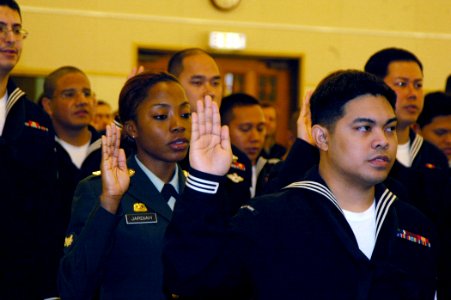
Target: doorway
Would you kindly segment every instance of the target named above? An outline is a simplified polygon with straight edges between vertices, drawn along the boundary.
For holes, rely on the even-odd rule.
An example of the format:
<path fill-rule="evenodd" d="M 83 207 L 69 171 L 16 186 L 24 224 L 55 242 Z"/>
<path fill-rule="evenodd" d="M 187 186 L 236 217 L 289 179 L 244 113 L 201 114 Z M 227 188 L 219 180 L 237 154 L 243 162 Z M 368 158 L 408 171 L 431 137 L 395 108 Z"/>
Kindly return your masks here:
<path fill-rule="evenodd" d="M 300 89 L 299 84 L 300 80 L 301 58 L 289 57 L 254 55 L 248 55 L 225 53 L 210 53 L 216 61 L 220 69 L 224 88 L 224 96 L 234 93 L 241 92 L 249 94 L 255 97 L 261 101 L 266 101 L 272 103 L 276 108 L 278 116 L 278 124 L 276 136 L 277 142 L 285 146 L 289 145 L 289 134 L 291 116 L 298 108 L 298 101 L 300 93 Z M 170 58 L 175 51 L 171 51 L 150 49 L 138 49 L 138 65 L 142 65 L 147 70 L 157 72 L 162 72 L 167 70 L 167 64 Z"/>

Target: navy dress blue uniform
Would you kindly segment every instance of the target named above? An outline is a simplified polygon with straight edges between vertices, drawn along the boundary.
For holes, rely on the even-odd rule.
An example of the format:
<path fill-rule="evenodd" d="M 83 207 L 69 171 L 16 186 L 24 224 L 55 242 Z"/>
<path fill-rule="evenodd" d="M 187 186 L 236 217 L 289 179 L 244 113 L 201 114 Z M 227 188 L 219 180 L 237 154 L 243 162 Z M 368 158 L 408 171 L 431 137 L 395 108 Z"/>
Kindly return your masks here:
<path fill-rule="evenodd" d="M 163 258 L 165 266 L 165 288 L 170 296 L 191 299 L 234 299 L 243 295 L 243 284 L 250 287 L 254 299 L 433 299 L 436 287 L 436 243 L 435 232 L 429 220 L 415 208 L 400 200 L 381 184 L 376 186 L 376 244 L 370 260 L 359 249 L 353 233 L 333 195 L 314 167 L 304 181 L 295 183 L 279 193 L 255 198 L 241 208 L 230 224 L 219 218 L 221 206 L 220 197 L 211 193 L 220 182 L 220 178 L 193 170 L 188 177 L 185 192 L 175 209 L 172 220 L 166 234 L 166 245 Z"/>
<path fill-rule="evenodd" d="M 0 185 L 2 209 L 3 213 L 0 226 L 2 241 L 0 260 L 0 280 L 1 284 L 0 299 L 43 299 L 44 297 L 57 295 L 55 282 L 58 259 L 56 254 L 59 244 L 55 230 L 55 218 L 59 213 L 54 193 L 56 178 L 56 164 L 54 152 L 54 134 L 49 117 L 41 108 L 27 99 L 24 92 L 15 86 L 10 79 L 7 86 L 8 97 L 6 107 L 6 119 L 3 131 L 0 137 Z"/>
<path fill-rule="evenodd" d="M 101 161 L 101 135 L 93 127 L 89 126 L 89 129 L 91 133 L 91 139 L 87 155 L 79 169 L 72 161 L 70 156 L 60 143 L 56 142 L 56 150 L 58 165 L 58 184 L 59 196 L 61 200 L 62 209 L 65 213 L 61 218 L 61 227 L 63 230 L 62 236 L 64 236 L 66 230 L 69 222 L 72 202 L 75 190 L 79 182 L 93 172 L 99 170 Z"/>
<path fill-rule="evenodd" d="M 126 160 L 129 168 L 136 171 L 130 179 L 130 184 L 129 188 L 122 198 L 116 216 L 110 213 L 99 206 L 99 197 L 101 193 L 101 176 L 94 176 L 84 179 L 77 188 L 74 199 L 72 216 L 65 243 L 65 255 L 61 261 L 58 283 L 62 299 L 90 299 L 98 292 L 101 299 L 164 299 L 162 288 L 162 267 L 161 256 L 163 244 L 163 235 L 171 219 L 172 211 L 163 197 L 137 163 L 134 156 Z M 179 190 L 183 190 L 185 178 L 182 171 L 178 171 Z"/>
<path fill-rule="evenodd" d="M 224 210 L 227 215 L 231 217 L 231 216 L 235 215 L 239 208 L 247 201 L 251 198 L 251 192 L 250 190 L 252 182 L 252 165 L 246 154 L 242 152 L 237 148 L 232 145 L 233 159 L 229 170 L 225 177 L 224 181 L 220 188 L 222 193 L 229 200 L 223 202 L 224 206 Z M 188 154 L 181 163 L 182 168 L 187 171 L 190 167 Z"/>
<path fill-rule="evenodd" d="M 449 233 L 451 229 L 449 214 L 451 210 L 451 184 L 445 156 L 434 146 L 412 131 L 410 133 L 412 161 L 412 165 L 409 169 L 396 161 L 386 181 L 387 186 L 401 196 L 400 198 L 416 207 L 434 222 L 438 229 L 439 237 L 441 241 L 439 264 L 440 268 L 439 276 L 441 284 L 439 292 L 451 296 L 451 260 L 449 254 L 451 247 L 451 239 Z M 319 161 L 319 150 L 302 140 L 297 139 L 286 159 L 279 168 L 279 173 L 271 174 L 270 183 L 272 191 L 276 191 L 294 181 L 301 180 L 305 175 L 305 171 L 315 163 Z"/>

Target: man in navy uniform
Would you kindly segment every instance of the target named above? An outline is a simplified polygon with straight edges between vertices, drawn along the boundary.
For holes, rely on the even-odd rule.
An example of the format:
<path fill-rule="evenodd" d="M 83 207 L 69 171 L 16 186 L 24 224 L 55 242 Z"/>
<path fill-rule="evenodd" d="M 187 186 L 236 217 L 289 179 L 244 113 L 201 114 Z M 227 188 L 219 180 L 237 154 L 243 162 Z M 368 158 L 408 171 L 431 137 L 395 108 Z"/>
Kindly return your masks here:
<path fill-rule="evenodd" d="M 0 280 L 1 284 L 0 299 L 40 299 L 56 295 L 56 273 L 58 258 L 55 254 L 59 243 L 54 233 L 54 218 L 59 213 L 55 211 L 56 205 L 53 193 L 56 177 L 56 168 L 54 158 L 54 134 L 50 120 L 43 110 L 25 97 L 25 93 L 12 82 L 9 75 L 19 60 L 27 33 L 22 27 L 22 19 L 19 4 L 13 0 L 1 0 L 0 5 L 0 187 L 3 216 L 0 224 L 2 241 L 0 260 Z"/>
<path fill-rule="evenodd" d="M 166 270 L 166 291 L 174 298 L 193 297 L 197 299 L 247 297 L 249 290 L 254 299 L 433 299 L 436 288 L 436 241 L 434 228 L 425 216 L 391 192 L 383 184 L 396 158 L 397 137 L 396 132 L 397 120 L 394 109 L 396 97 L 393 91 L 377 77 L 363 72 L 350 70 L 333 73 L 321 82 L 311 98 L 312 137 L 320 152 L 319 165 L 312 168 L 303 180 L 292 184 L 278 193 L 255 198 L 241 208 L 236 216 L 228 223 L 222 216 L 222 196 L 216 194 L 231 157 L 227 127 L 219 128 L 219 116 L 211 118 L 210 126 L 197 126 L 196 121 L 205 119 L 202 103 L 198 103 L 197 116 L 193 116 L 193 131 L 190 156 L 191 170 L 183 197 L 175 208 L 172 221 L 167 231 L 167 243 L 163 259 Z M 206 102 L 205 115 L 216 106 Z"/>

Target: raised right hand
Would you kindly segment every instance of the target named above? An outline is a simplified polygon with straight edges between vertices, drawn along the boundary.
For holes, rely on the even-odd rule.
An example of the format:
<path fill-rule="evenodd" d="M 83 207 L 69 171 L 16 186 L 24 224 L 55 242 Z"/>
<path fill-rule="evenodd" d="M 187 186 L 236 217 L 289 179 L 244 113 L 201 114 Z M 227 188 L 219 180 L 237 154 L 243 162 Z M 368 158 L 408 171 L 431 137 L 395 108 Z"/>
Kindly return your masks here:
<path fill-rule="evenodd" d="M 232 153 L 228 127 L 226 126 L 221 126 L 221 122 L 219 113 L 219 109 L 216 102 L 213 102 L 210 96 L 206 96 L 204 101 L 200 100 L 197 103 L 197 112 L 192 112 L 192 131 L 189 154 L 190 164 L 194 169 L 202 172 L 220 176 L 225 175 L 229 170 L 232 160 Z"/>
<path fill-rule="evenodd" d="M 126 158 L 124 150 L 120 148 L 120 140 L 121 136 L 120 129 L 112 123 L 106 127 L 106 135 L 102 136 L 102 152 L 101 169 L 102 189 L 102 193 L 100 197 L 100 205 L 111 213 L 115 214 L 119 205 L 121 199 L 123 195 L 129 187 L 130 179 L 126 162 Z"/>

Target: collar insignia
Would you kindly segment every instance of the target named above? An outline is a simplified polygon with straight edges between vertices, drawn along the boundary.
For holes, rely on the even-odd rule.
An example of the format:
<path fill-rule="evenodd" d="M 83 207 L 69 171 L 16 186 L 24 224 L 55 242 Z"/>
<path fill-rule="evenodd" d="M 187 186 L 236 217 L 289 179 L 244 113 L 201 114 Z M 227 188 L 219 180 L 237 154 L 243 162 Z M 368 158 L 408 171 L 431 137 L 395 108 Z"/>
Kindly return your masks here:
<path fill-rule="evenodd" d="M 133 211 L 136 212 L 146 212 L 148 211 L 147 208 L 144 203 L 143 203 L 138 202 L 133 204 Z"/>
<path fill-rule="evenodd" d="M 68 235 L 70 236 L 65 237 L 64 246 L 66 248 L 70 247 L 72 245 L 74 236 L 73 234 Z"/>
<path fill-rule="evenodd" d="M 237 183 L 244 181 L 244 178 L 240 176 L 236 173 L 232 173 L 234 174 L 227 174 L 227 176 L 232 182 Z"/>

